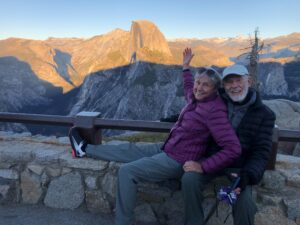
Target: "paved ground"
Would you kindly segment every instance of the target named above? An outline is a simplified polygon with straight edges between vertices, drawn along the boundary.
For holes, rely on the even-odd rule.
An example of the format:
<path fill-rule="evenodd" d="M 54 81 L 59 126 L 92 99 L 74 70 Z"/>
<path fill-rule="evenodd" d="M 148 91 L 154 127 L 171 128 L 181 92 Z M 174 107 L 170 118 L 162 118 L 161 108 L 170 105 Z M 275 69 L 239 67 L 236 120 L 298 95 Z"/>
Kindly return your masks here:
<path fill-rule="evenodd" d="M 90 213 L 85 209 L 67 210 L 54 209 L 46 207 L 42 205 L 0 205 L 0 225 L 113 225 L 113 215 L 94 214 Z"/>

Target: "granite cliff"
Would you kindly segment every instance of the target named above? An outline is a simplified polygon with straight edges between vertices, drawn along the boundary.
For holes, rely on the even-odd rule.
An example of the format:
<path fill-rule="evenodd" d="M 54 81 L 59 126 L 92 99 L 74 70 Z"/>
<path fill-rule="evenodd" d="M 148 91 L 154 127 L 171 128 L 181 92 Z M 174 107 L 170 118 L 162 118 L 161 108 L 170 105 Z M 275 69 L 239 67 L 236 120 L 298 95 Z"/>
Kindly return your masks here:
<path fill-rule="evenodd" d="M 50 38 L 46 40 L 34 40 L 15 38 L 11 38 L 4 40 L 0 40 L 0 57 L 12 56 L 29 64 L 34 73 L 41 79 L 50 83 L 57 87 L 61 87 L 65 93 L 81 85 L 86 76 L 100 70 L 104 70 L 126 65 L 130 63 L 133 54 L 135 54 L 135 59 L 138 60 L 169 65 L 181 64 L 182 50 L 187 46 L 192 47 L 195 53 L 193 62 L 193 66 L 204 66 L 213 65 L 221 67 L 227 66 L 237 59 L 241 54 L 245 53 L 245 49 L 249 44 L 249 37 L 195 39 L 185 39 L 167 40 L 157 26 L 151 22 L 146 20 L 138 20 L 132 22 L 130 31 L 116 29 L 110 32 L 89 38 L 85 39 L 79 38 Z M 267 62 L 279 62 L 283 64 L 287 62 L 291 62 L 299 57 L 300 45 L 300 33 L 292 33 L 292 34 L 275 38 L 265 39 L 265 47 L 261 56 L 262 61 Z"/>
<path fill-rule="evenodd" d="M 105 34 L 86 39 L 74 38 L 50 38 L 44 41 L 31 40 L 12 38 L 0 41 L 0 76 L 3 81 L 1 84 L 0 111 L 42 113 L 48 114 L 73 115 L 82 110 L 100 111 L 104 118 L 155 120 L 178 112 L 184 104 L 181 80 L 181 70 L 182 50 L 187 46 L 192 47 L 195 53 L 192 67 L 213 65 L 220 70 L 237 59 L 240 54 L 245 53 L 240 50 L 249 44 L 248 38 L 242 37 L 229 38 L 193 39 L 180 39 L 168 41 L 158 27 L 149 21 L 142 20 L 133 22 L 129 31 L 117 29 Z M 264 99 L 284 98 L 300 102 L 299 75 L 300 62 L 297 60 L 300 47 L 300 33 L 294 33 L 284 36 L 265 40 L 265 48 L 262 57 L 264 62 L 259 64 L 258 76 L 261 83 L 261 92 Z"/>

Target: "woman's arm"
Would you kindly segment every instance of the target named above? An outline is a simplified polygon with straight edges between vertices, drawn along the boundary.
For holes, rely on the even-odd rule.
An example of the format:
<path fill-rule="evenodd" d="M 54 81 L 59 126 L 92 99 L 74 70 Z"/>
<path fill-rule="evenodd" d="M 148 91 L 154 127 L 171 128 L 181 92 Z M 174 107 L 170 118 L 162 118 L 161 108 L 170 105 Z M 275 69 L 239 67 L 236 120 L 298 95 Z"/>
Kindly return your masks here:
<path fill-rule="evenodd" d="M 194 56 L 191 49 L 190 48 L 186 48 L 183 52 L 183 82 L 184 94 L 187 101 L 188 101 L 192 98 L 193 94 L 194 79 L 193 78 L 192 74 L 189 69 L 190 68 L 189 66 L 191 61 Z"/>
<path fill-rule="evenodd" d="M 201 166 L 204 172 L 209 173 L 213 173 L 223 169 L 228 166 L 236 159 L 241 155 L 241 146 L 238 138 L 227 116 L 227 113 L 225 109 L 223 110 L 219 109 L 215 111 L 210 113 L 207 120 L 207 125 L 209 129 L 211 134 L 215 141 L 222 149 L 201 162 Z"/>
<path fill-rule="evenodd" d="M 191 61 L 194 56 L 194 54 L 192 52 L 191 48 L 186 48 L 183 52 L 183 70 L 185 70 L 189 69 L 189 66 Z"/>

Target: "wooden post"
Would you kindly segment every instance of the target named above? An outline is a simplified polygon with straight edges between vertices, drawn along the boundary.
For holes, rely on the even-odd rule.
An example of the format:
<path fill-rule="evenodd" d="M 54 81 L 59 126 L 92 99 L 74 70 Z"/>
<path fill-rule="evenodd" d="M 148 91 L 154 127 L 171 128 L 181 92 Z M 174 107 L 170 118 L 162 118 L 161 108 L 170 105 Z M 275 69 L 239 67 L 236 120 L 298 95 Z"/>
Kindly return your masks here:
<path fill-rule="evenodd" d="M 272 146 L 271 153 L 267 166 L 267 168 L 265 169 L 270 170 L 274 170 L 275 168 L 276 159 L 278 146 L 279 138 L 278 132 L 279 133 L 277 125 L 276 124 L 273 130 L 272 142 Z"/>
<path fill-rule="evenodd" d="M 83 112 L 85 111 L 78 113 L 75 118 L 75 121 L 74 126 L 75 126 L 81 129 L 79 129 L 80 135 L 81 135 L 91 144 L 101 144 L 102 140 L 102 134 L 101 129 L 95 127 L 95 119 L 101 114 L 98 112 Z"/>

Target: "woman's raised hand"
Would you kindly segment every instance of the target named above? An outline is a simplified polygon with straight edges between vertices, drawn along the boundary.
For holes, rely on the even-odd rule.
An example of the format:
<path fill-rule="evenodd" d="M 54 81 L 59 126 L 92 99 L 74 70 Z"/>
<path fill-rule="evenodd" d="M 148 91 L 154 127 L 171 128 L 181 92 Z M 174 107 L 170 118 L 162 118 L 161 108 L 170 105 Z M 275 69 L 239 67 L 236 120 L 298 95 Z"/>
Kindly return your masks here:
<path fill-rule="evenodd" d="M 192 52 L 191 48 L 186 48 L 183 52 L 183 69 L 189 69 L 189 65 L 191 61 L 194 56 L 194 54 Z"/>

